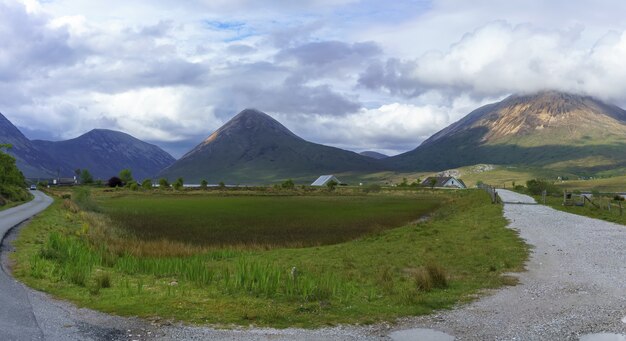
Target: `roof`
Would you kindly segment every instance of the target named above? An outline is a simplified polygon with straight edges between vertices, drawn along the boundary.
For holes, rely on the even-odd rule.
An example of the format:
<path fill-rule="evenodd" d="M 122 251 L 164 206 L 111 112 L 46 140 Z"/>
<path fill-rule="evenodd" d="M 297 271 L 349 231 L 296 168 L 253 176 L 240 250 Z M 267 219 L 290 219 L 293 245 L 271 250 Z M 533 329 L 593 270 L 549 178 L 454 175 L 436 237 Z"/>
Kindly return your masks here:
<path fill-rule="evenodd" d="M 340 183 L 340 181 L 333 175 L 323 175 L 321 176 L 310 185 L 313 186 L 323 186 L 325 185 L 332 180 L 333 180 L 338 183 Z"/>

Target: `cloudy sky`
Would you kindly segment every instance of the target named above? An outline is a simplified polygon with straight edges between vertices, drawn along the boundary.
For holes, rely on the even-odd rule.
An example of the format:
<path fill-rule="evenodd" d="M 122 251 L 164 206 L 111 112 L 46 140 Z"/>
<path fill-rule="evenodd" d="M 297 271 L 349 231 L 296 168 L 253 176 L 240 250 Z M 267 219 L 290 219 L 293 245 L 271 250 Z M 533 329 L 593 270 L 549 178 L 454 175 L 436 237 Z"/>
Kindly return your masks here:
<path fill-rule="evenodd" d="M 0 111 L 31 138 L 55 140 L 73 138 L 94 128 L 116 129 L 154 143 L 179 157 L 244 108 L 251 107 L 264 111 L 307 140 L 357 151 L 374 150 L 393 155 L 414 148 L 424 139 L 479 106 L 515 93 L 552 89 L 592 95 L 622 106 L 626 105 L 626 7 L 625 1 L 523 0 L 431 0 L 299 0 L 200 0 L 176 1 L 0 0 Z"/>

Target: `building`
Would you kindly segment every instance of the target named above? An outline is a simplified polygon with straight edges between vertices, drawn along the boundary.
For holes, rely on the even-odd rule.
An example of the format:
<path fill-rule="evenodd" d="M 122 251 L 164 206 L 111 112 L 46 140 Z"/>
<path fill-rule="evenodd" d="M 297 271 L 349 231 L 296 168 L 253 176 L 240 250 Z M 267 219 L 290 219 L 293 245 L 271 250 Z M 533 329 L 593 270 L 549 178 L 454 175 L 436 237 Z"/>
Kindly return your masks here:
<path fill-rule="evenodd" d="M 463 181 L 454 177 L 427 177 L 422 183 L 423 186 L 431 187 L 446 188 L 456 188 L 465 189 L 467 188 Z M 434 186 L 432 185 L 434 180 Z"/>
<path fill-rule="evenodd" d="M 337 184 L 341 184 L 341 181 L 333 175 L 323 175 L 321 176 L 310 185 L 313 186 L 326 186 L 329 182 L 333 181 L 337 183 Z"/>

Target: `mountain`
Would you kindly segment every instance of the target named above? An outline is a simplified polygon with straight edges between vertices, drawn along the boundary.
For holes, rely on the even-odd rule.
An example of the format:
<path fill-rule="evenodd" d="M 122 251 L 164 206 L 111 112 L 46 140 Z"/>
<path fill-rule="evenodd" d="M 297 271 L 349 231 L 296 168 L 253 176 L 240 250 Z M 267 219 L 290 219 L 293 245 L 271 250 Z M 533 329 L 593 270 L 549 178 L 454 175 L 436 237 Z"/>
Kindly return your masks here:
<path fill-rule="evenodd" d="M 5 151 L 16 158 L 16 165 L 27 178 L 46 177 L 54 176 L 58 171 L 65 170 L 65 168 L 44 152 L 39 149 L 14 126 L 5 116 L 0 113 L 0 144 L 11 144 L 13 147 Z"/>
<path fill-rule="evenodd" d="M 277 121 L 264 113 L 253 109 L 245 109 L 173 164 L 158 174 L 171 180 L 182 177 L 188 182 L 197 182 L 204 178 L 211 183 L 219 182 L 255 184 L 288 179 L 309 179 L 313 181 L 318 175 L 351 171 L 374 171 L 380 169 L 378 161 L 352 152 L 309 142 L 297 136 Z"/>
<path fill-rule="evenodd" d="M 545 91 L 537 93 L 524 95 L 513 95 L 501 101 L 478 108 L 460 120 L 435 134 L 413 150 L 384 160 L 387 167 L 399 170 L 440 170 L 481 163 L 500 164 L 520 164 L 538 166 L 580 173 L 587 173 L 626 167 L 626 111 L 591 97 L 551 91 Z"/>
<path fill-rule="evenodd" d="M 377 160 L 388 158 L 389 156 L 384 154 L 373 151 L 364 151 L 358 154 L 360 154 L 360 155 L 376 159 L 379 159 Z"/>
<path fill-rule="evenodd" d="M 88 169 L 95 178 L 106 179 L 118 174 L 121 170 L 126 168 L 131 169 L 134 178 L 140 180 L 152 177 L 162 169 L 174 163 L 175 159 L 157 146 L 144 142 L 127 134 L 121 132 L 103 129 L 95 129 L 76 138 L 64 141 L 46 141 L 36 140 L 32 141 L 37 148 L 54 157 L 57 162 L 72 170 L 79 168 Z"/>

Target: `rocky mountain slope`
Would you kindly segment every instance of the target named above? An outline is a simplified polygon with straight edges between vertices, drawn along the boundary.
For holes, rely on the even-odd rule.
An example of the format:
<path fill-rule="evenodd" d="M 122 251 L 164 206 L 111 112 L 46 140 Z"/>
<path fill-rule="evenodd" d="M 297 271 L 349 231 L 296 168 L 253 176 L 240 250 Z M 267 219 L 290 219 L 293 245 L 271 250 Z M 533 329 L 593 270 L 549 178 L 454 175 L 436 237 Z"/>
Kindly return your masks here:
<path fill-rule="evenodd" d="M 60 163 L 71 169 L 88 169 L 95 178 L 107 179 L 118 174 L 120 170 L 127 168 L 131 170 L 135 179 L 140 180 L 153 177 L 160 170 L 174 163 L 175 159 L 170 155 L 158 147 L 135 138 L 130 135 L 117 131 L 102 129 L 95 129 L 74 139 L 53 142 L 49 141 L 34 140 L 33 144 L 39 149 L 54 157 Z"/>
<path fill-rule="evenodd" d="M 211 183 L 223 181 L 228 183 L 259 184 L 291 178 L 313 181 L 318 175 L 348 171 L 377 171 L 380 167 L 377 160 L 348 151 L 309 142 L 297 136 L 277 121 L 264 113 L 253 109 L 245 109 L 171 166 L 162 171 L 159 175 L 171 179 L 182 177 L 188 182 L 197 182 L 204 178 Z"/>
<path fill-rule="evenodd" d="M 513 95 L 500 102 L 487 105 L 475 110 L 459 121 L 436 133 L 414 150 L 384 160 L 387 167 L 399 170 L 439 170 L 481 163 L 504 164 L 522 164 L 561 169 L 581 173 L 586 173 L 626 167 L 626 112 L 620 108 L 589 97 L 551 91 L 546 91 L 527 95 Z"/>
<path fill-rule="evenodd" d="M 51 177 L 59 171 L 67 171 L 66 167 L 60 164 L 47 154 L 38 148 L 27 138 L 4 116 L 0 113 L 0 144 L 11 144 L 13 147 L 5 151 L 16 158 L 16 165 L 26 177 L 34 178 L 39 177 Z"/>

